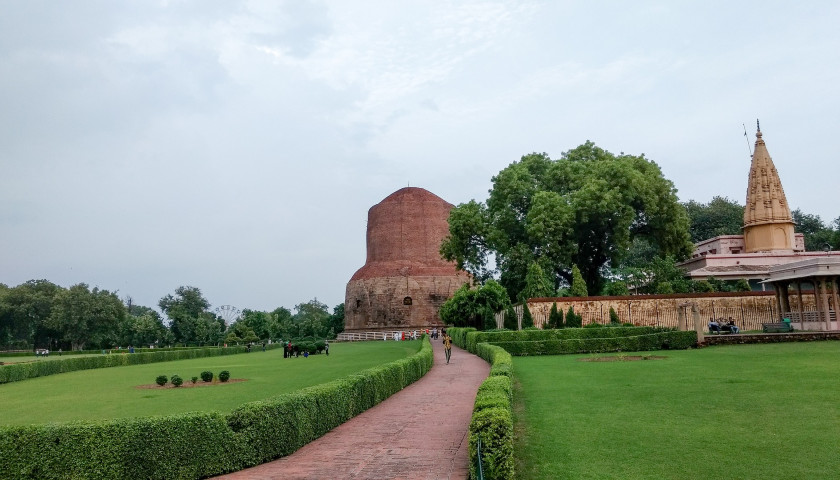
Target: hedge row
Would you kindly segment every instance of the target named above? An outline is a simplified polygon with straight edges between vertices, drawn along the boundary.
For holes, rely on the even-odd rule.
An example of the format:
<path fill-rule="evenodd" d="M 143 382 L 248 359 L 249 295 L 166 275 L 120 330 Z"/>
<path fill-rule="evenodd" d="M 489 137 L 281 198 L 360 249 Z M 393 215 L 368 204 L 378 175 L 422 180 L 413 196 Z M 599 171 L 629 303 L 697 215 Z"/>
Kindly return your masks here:
<path fill-rule="evenodd" d="M 264 400 L 245 404 L 228 414 L 214 413 L 192 413 L 161 417 L 115 420 L 106 422 L 55 424 L 0 428 L 0 478 L 43 479 L 124 478 L 173 479 L 196 479 L 235 471 L 289 454 L 347 420 L 373 406 L 420 378 L 431 368 L 433 353 L 427 337 L 418 352 L 410 357 L 366 370 L 335 381 Z"/>
<path fill-rule="evenodd" d="M 229 355 L 248 352 L 246 347 L 229 347 L 225 348 L 213 347 L 175 350 L 153 351 L 132 354 L 126 353 L 117 353 L 83 357 L 74 357 L 56 360 L 20 363 L 0 366 L 0 384 L 13 382 L 38 377 L 81 370 L 153 363 L 187 359 Z M 270 348 L 280 348 L 280 344 L 272 344 Z"/>
<path fill-rule="evenodd" d="M 490 344 L 502 347 L 513 356 L 538 355 L 552 355 L 586 353 L 629 351 L 649 351 L 667 349 L 687 349 L 696 345 L 696 333 L 692 331 L 670 331 L 666 332 L 621 337 L 569 339 L 565 340 L 544 340 L 491 342 Z"/>
<path fill-rule="evenodd" d="M 492 364 L 490 375 L 480 386 L 477 393 L 469 429 L 470 472 L 471 478 L 480 478 L 478 474 L 479 461 L 484 479 L 513 479 L 514 471 L 513 447 L 512 386 L 512 359 L 510 354 L 500 347 L 483 343 L 478 345 L 477 354 Z M 479 438 L 481 442 L 479 459 Z"/>
<path fill-rule="evenodd" d="M 543 330 L 539 329 L 519 330 L 500 330 L 472 333 L 468 331 L 463 334 L 465 338 L 464 345 L 467 350 L 474 353 L 477 344 L 513 341 L 533 341 L 601 338 L 616 338 L 674 331 L 670 327 L 605 327 L 603 328 L 572 328 Z"/>

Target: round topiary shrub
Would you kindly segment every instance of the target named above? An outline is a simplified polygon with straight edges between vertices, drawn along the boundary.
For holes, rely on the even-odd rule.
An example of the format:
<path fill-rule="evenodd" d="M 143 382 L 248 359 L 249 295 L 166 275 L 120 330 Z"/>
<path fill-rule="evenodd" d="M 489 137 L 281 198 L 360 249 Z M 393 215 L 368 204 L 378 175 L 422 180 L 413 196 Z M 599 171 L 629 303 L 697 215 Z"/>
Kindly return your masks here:
<path fill-rule="evenodd" d="M 224 370 L 219 373 L 218 377 L 221 382 L 226 382 L 229 380 L 230 376 L 230 372 L 226 370 Z"/>
<path fill-rule="evenodd" d="M 213 379 L 214 374 L 210 371 L 204 371 L 200 374 L 202 381 L 207 382 L 211 382 Z"/>
<path fill-rule="evenodd" d="M 183 380 L 180 376 L 176 374 L 171 377 L 170 381 L 174 387 L 178 387 L 182 385 L 183 384 Z"/>
<path fill-rule="evenodd" d="M 191 383 L 194 384 L 196 384 L 198 380 L 198 377 L 197 376 L 193 376 L 191 379 Z"/>
<path fill-rule="evenodd" d="M 161 375 L 157 377 L 156 378 L 156 383 L 160 386 L 164 386 L 168 381 L 168 377 L 165 375 Z"/>

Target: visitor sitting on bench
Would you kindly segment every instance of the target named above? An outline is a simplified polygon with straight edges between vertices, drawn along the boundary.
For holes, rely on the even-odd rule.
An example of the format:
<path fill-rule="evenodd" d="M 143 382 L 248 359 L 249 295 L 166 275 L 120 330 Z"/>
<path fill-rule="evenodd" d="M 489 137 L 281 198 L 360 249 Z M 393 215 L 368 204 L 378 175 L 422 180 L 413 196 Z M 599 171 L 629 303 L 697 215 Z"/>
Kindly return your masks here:
<path fill-rule="evenodd" d="M 708 326 L 710 333 L 715 332 L 719 334 L 721 333 L 721 328 L 719 323 L 714 319 L 710 319 Z"/>
<path fill-rule="evenodd" d="M 739 333 L 739 327 L 736 326 L 731 316 L 727 325 L 728 326 L 731 333 L 735 334 Z"/>

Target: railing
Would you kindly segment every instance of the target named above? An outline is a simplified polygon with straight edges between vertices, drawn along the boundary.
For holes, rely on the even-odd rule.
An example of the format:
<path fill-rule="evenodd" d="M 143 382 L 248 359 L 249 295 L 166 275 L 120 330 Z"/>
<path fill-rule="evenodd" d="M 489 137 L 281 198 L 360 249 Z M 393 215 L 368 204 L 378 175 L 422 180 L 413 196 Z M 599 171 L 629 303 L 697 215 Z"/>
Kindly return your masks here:
<path fill-rule="evenodd" d="M 425 333 L 425 329 L 413 329 L 411 330 L 396 330 L 386 331 L 364 332 L 343 332 L 338 334 L 336 340 L 339 341 L 354 341 L 393 340 L 395 334 L 399 334 L 401 336 L 404 331 L 406 335 L 407 340 L 413 332 L 416 331 L 418 335 L 418 339 Z"/>

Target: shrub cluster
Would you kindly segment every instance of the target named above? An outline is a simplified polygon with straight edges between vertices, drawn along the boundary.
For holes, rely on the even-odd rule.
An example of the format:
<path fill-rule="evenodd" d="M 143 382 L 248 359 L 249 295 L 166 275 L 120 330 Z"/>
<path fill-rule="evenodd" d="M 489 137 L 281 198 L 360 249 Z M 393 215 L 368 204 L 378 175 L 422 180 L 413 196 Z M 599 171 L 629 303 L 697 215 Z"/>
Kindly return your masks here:
<path fill-rule="evenodd" d="M 131 354 L 110 354 L 87 357 L 77 357 L 51 361 L 20 363 L 0 366 L 0 384 L 44 376 L 81 370 L 153 363 L 187 359 L 220 356 L 243 353 L 248 350 L 244 347 L 230 347 L 226 348 L 208 347 L 177 350 L 155 351 Z"/>
<path fill-rule="evenodd" d="M 168 416 L 86 423 L 51 424 L 0 428 L 0 478 L 40 479 L 93 478 L 197 479 L 238 470 L 289 454 L 347 420 L 373 406 L 420 378 L 432 367 L 432 346 L 426 338 L 417 354 L 327 383 L 261 401 L 244 404 L 228 414 L 215 413 L 191 413 Z"/>

